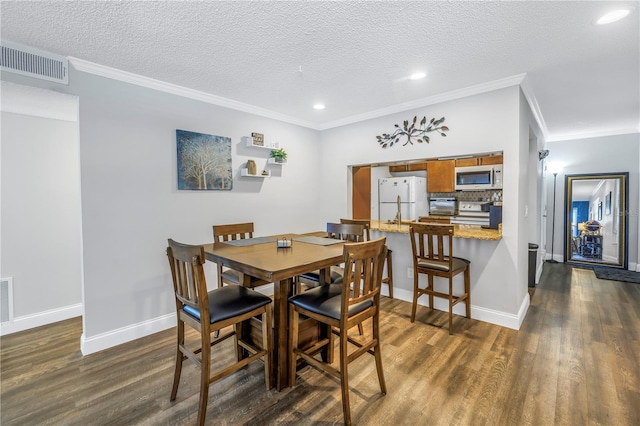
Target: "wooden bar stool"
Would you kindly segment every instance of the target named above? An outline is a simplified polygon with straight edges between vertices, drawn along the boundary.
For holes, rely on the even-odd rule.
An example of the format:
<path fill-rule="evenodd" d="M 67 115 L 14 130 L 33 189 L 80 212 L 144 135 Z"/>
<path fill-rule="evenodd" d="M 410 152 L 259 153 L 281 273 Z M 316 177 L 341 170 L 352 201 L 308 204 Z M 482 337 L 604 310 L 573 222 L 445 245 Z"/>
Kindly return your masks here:
<path fill-rule="evenodd" d="M 203 267 L 205 260 L 204 247 L 177 243 L 169 238 L 167 252 L 173 281 L 177 318 L 177 339 L 174 377 L 170 400 L 175 401 L 177 394 L 184 359 L 190 359 L 200 368 L 200 391 L 197 424 L 204 425 L 207 408 L 209 385 L 233 373 L 254 361 L 263 359 L 266 388 L 272 388 L 271 311 L 271 299 L 267 296 L 245 287 L 233 285 L 221 287 L 208 292 Z M 237 362 L 211 373 L 211 359 L 213 347 L 232 337 L 236 346 Z M 255 317 L 260 317 L 263 335 L 262 348 L 256 347 L 251 343 L 243 340 L 240 326 L 243 321 L 256 321 Z M 186 343 L 185 324 L 198 331 L 200 339 L 200 347 L 194 342 Z M 218 338 L 217 333 L 228 326 L 234 326 L 231 331 Z M 242 350 L 249 351 L 249 356 L 243 359 L 240 355 Z M 212 333 L 217 335 L 212 341 Z"/>
<path fill-rule="evenodd" d="M 297 357 L 301 357 L 311 365 L 324 371 L 339 379 L 341 384 L 344 423 L 351 426 L 348 377 L 348 364 L 366 353 L 374 354 L 378 379 L 382 395 L 387 393 L 383 372 L 379 328 L 380 300 L 380 290 L 383 265 L 386 254 L 385 237 L 372 241 L 344 245 L 345 276 L 343 284 L 330 284 L 317 287 L 289 298 L 289 357 L 290 385 L 295 386 Z M 335 368 L 331 365 L 332 355 L 328 356 L 330 362 L 325 362 L 313 356 L 322 348 L 327 347 L 331 354 L 334 350 L 333 333 L 306 350 L 298 347 L 298 321 L 300 314 L 313 319 L 334 329 L 339 336 L 340 357 L 340 369 Z M 365 340 L 361 339 L 355 340 L 348 336 L 348 329 L 361 324 L 370 317 L 373 333 Z M 348 354 L 348 343 L 354 345 L 357 349 Z"/>
<path fill-rule="evenodd" d="M 470 261 L 453 256 L 453 237 L 454 227 L 450 225 L 440 225 L 424 223 L 411 223 L 410 228 L 410 233 L 413 256 L 414 282 L 414 290 L 411 317 L 411 322 L 415 321 L 418 297 L 424 294 L 429 295 L 429 306 L 433 310 L 433 296 L 447 299 L 449 306 L 449 334 L 452 334 L 453 306 L 460 302 L 464 302 L 466 306 L 466 317 L 471 319 L 470 288 Z M 464 290 L 462 294 L 453 295 L 453 278 L 460 273 L 464 273 Z M 434 277 L 448 278 L 448 292 L 436 291 L 434 287 Z M 419 288 L 419 274 L 425 274 L 429 278 L 426 288 Z"/>

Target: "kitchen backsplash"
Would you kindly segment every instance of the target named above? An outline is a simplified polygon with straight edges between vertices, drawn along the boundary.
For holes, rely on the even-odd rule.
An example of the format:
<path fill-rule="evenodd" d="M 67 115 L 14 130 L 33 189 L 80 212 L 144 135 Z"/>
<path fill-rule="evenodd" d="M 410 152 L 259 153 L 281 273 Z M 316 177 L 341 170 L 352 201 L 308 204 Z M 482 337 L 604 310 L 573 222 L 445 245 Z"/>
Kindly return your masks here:
<path fill-rule="evenodd" d="M 492 199 L 494 193 L 496 193 L 500 201 L 502 200 L 502 190 L 488 190 L 484 191 L 460 191 L 448 193 L 430 193 L 430 198 L 445 197 L 451 198 L 455 198 L 459 201 L 491 201 Z"/>

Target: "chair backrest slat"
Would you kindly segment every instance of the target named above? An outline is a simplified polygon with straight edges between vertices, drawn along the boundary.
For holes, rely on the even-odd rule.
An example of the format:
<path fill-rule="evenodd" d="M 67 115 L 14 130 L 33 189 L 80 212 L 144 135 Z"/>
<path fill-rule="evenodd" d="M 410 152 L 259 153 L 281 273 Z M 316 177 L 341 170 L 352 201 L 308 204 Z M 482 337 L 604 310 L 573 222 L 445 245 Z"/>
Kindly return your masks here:
<path fill-rule="evenodd" d="M 411 223 L 410 228 L 411 244 L 414 257 L 442 262 L 449 262 L 451 265 L 453 258 L 453 237 L 454 229 L 453 225 L 422 223 Z"/>
<path fill-rule="evenodd" d="M 200 318 L 209 318 L 209 312 L 207 288 L 203 265 L 205 261 L 204 247 L 182 244 L 169 239 L 168 241 L 167 254 L 171 270 L 177 307 L 179 311 L 184 304 L 200 310 L 201 314 Z"/>
<path fill-rule="evenodd" d="M 351 224 L 331 223 L 327 223 L 327 234 L 329 238 L 334 238 L 343 240 L 351 242 L 364 242 L 364 225 L 360 224 Z"/>
<path fill-rule="evenodd" d="M 253 238 L 254 227 L 254 223 L 237 223 L 239 224 L 216 225 L 213 226 L 213 230 L 214 242 L 216 243 L 240 239 Z"/>
<path fill-rule="evenodd" d="M 342 293 L 349 296 L 343 298 L 343 312 L 347 312 L 349 306 L 356 304 L 368 299 L 375 298 L 379 298 L 381 285 L 383 268 L 387 253 L 387 249 L 385 243 L 387 238 L 383 237 L 372 241 L 357 243 L 344 244 L 345 280 L 344 278 L 345 292 Z M 352 291 L 348 291 L 349 285 L 353 285 Z M 379 303 L 378 299 L 375 303 Z"/>
<path fill-rule="evenodd" d="M 364 230 L 365 238 L 366 242 L 371 240 L 370 232 L 371 222 L 369 219 L 349 219 L 341 218 L 339 223 L 348 224 L 360 224 L 364 226 Z"/>

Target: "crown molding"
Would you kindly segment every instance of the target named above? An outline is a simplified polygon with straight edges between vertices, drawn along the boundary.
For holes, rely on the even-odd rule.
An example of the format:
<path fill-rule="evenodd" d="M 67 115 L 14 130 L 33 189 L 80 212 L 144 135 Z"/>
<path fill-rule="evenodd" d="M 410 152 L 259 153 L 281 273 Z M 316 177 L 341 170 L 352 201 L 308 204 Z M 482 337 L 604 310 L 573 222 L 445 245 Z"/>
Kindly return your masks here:
<path fill-rule="evenodd" d="M 544 142 L 548 140 L 548 129 L 545 122 L 536 97 L 530 84 L 528 79 L 525 73 L 525 77 L 520 84 L 520 87 L 528 103 L 532 113 L 539 127 L 543 137 Z"/>
<path fill-rule="evenodd" d="M 630 134 L 640 134 L 640 128 L 636 127 L 636 128 L 606 129 L 598 131 L 590 131 L 579 133 L 571 133 L 552 135 L 545 141 L 547 142 L 557 142 L 571 140 L 586 139 L 600 137 L 618 136 Z"/>
<path fill-rule="evenodd" d="M 521 84 L 527 74 L 521 74 L 444 93 L 412 101 L 322 124 L 318 124 L 240 102 L 147 77 L 73 57 L 68 57 L 70 62 L 76 70 L 176 95 L 272 119 L 320 131 L 355 123 L 396 113 L 479 94 L 503 88 Z"/>
<path fill-rule="evenodd" d="M 317 129 L 314 123 L 248 104 L 240 102 L 173 84 L 98 64 L 78 58 L 72 57 L 68 57 L 69 60 L 76 70 L 139 86 L 144 87 L 187 98 L 256 115 L 308 128 Z"/>
<path fill-rule="evenodd" d="M 445 102 L 488 92 L 508 87 L 520 85 L 527 75 L 523 73 L 509 77 L 459 89 L 428 97 L 384 108 L 326 123 L 318 126 L 318 130 L 325 130 L 384 116 Z"/>
<path fill-rule="evenodd" d="M 76 70 L 135 85 L 195 100 L 260 116 L 315 130 L 321 131 L 356 123 L 393 114 L 488 92 L 512 86 L 520 86 L 546 141 L 565 140 L 581 137 L 576 135 L 547 138 L 548 131 L 534 93 L 524 73 L 423 98 L 360 114 L 329 122 L 318 124 L 241 102 L 158 80 L 73 57 L 68 57 L 69 61 Z M 590 135 L 585 137 L 603 136 L 604 134 Z"/>

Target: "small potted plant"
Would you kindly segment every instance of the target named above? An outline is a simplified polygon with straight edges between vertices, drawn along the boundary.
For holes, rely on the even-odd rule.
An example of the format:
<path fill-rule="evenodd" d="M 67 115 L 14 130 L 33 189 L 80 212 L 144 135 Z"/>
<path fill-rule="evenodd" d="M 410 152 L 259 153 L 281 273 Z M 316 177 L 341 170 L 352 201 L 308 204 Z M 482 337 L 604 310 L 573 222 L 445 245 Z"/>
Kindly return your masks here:
<path fill-rule="evenodd" d="M 280 163 L 286 163 L 287 158 L 287 154 L 285 150 L 283 148 L 279 148 L 279 149 L 272 150 L 270 153 L 270 157 L 274 159 L 275 162 Z"/>

